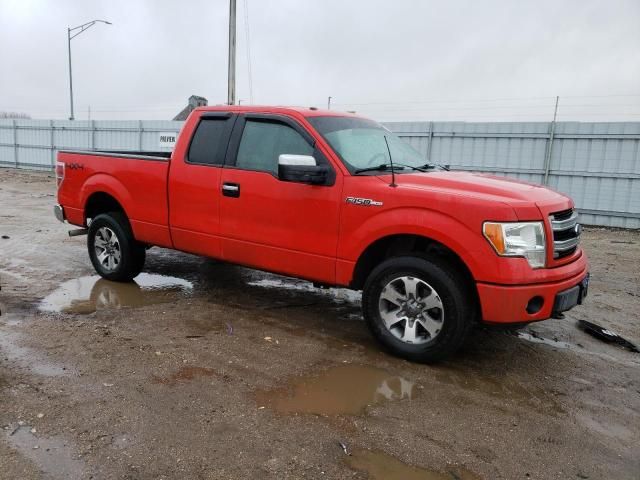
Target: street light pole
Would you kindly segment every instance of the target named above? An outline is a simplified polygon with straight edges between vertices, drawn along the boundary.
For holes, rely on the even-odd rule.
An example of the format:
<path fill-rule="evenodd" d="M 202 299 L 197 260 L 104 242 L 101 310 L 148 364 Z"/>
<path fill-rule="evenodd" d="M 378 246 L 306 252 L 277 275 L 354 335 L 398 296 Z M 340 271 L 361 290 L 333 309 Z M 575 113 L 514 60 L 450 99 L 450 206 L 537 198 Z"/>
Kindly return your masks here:
<path fill-rule="evenodd" d="M 72 73 L 71 50 L 71 30 L 72 29 L 68 28 L 68 56 L 69 78 L 70 100 L 70 115 L 69 120 L 74 120 L 74 111 L 73 96 Z"/>
<path fill-rule="evenodd" d="M 230 0 L 229 9 L 229 43 L 228 47 L 229 51 L 228 56 L 228 105 L 234 105 L 236 93 L 235 86 L 236 55 L 236 0 Z"/>
<path fill-rule="evenodd" d="M 74 114 L 73 91 L 72 72 L 71 49 L 71 40 L 92 26 L 97 23 L 102 23 L 112 25 L 111 22 L 103 20 L 94 20 L 72 28 L 68 28 L 68 55 L 69 77 L 70 101 L 70 115 L 69 120 L 75 120 Z"/>

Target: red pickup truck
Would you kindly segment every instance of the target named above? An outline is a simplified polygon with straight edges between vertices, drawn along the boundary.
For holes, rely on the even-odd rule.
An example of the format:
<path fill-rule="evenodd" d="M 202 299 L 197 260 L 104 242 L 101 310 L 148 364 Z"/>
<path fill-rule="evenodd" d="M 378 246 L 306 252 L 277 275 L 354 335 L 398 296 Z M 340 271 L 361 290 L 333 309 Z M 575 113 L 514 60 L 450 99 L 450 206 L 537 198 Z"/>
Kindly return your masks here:
<path fill-rule="evenodd" d="M 223 106 L 198 108 L 188 118 L 172 153 L 60 151 L 56 168 L 59 204 L 53 209 L 58 219 L 83 228 L 75 233 L 88 233 L 88 253 L 97 272 L 106 279 L 129 282 L 143 270 L 146 249 L 155 246 L 175 249 L 332 286 L 363 290 L 362 313 L 374 336 L 393 353 L 417 361 L 432 362 L 451 354 L 462 344 L 474 323 L 521 324 L 556 317 L 583 301 L 588 289 L 588 263 L 579 243 L 581 228 L 571 199 L 541 186 L 490 175 L 455 171 L 433 165 L 410 146 L 378 123 L 355 115 L 308 108 Z"/>

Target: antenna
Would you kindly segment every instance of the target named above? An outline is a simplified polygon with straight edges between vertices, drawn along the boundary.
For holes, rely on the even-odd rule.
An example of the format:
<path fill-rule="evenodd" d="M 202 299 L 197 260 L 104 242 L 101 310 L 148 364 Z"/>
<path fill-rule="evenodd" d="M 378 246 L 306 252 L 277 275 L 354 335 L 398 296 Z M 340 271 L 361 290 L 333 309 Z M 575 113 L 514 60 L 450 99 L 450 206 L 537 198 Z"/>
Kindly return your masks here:
<path fill-rule="evenodd" d="M 397 187 L 397 185 L 395 182 L 395 169 L 394 169 L 392 157 L 390 149 L 386 135 L 384 136 L 385 144 L 386 144 L 389 155 L 390 164 L 391 170 L 391 182 L 390 187 Z"/>

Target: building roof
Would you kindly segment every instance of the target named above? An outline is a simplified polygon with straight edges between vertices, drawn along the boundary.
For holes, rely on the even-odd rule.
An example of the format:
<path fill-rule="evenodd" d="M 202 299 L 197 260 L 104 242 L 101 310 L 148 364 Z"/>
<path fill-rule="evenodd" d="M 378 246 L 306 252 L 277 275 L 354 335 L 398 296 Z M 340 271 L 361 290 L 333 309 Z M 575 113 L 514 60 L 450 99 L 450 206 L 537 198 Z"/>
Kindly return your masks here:
<path fill-rule="evenodd" d="M 190 113 L 196 108 L 208 105 L 208 100 L 204 97 L 199 96 L 195 95 L 191 95 L 188 100 L 187 106 L 180 111 L 173 119 L 175 121 L 182 121 L 186 120 Z"/>

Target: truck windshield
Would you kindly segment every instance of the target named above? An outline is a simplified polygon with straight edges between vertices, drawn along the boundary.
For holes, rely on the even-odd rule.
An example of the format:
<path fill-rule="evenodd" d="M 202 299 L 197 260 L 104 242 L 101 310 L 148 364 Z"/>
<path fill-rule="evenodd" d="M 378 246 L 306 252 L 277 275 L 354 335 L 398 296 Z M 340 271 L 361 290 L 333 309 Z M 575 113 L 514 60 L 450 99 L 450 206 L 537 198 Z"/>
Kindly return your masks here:
<path fill-rule="evenodd" d="M 430 167 L 424 157 L 410 145 L 381 125 L 371 120 L 359 118 L 332 116 L 307 117 L 307 119 L 312 125 L 323 137 L 340 157 L 351 173 L 357 173 L 361 170 L 376 172 L 376 167 L 381 167 L 377 172 L 388 172 L 390 164 L 389 151 L 390 151 L 394 167 L 398 167 L 398 173 L 405 173 Z"/>

